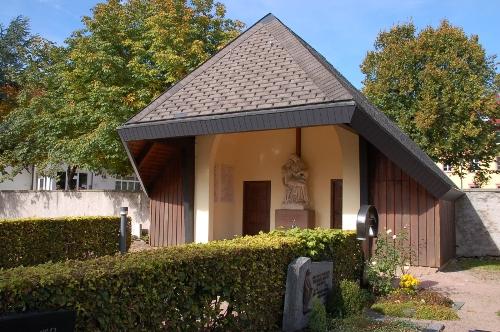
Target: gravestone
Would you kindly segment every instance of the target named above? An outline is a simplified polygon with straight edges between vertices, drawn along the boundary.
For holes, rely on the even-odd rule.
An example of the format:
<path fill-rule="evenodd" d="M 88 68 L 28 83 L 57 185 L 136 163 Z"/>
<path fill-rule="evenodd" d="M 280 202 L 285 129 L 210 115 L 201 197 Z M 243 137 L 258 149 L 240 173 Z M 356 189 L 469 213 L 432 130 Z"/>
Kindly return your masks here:
<path fill-rule="evenodd" d="M 294 332 L 305 328 L 308 324 L 309 316 L 312 306 L 312 300 L 315 296 L 325 305 L 329 291 L 332 289 L 333 262 L 323 261 L 325 262 L 311 262 L 311 259 L 306 257 L 299 257 L 290 263 L 288 267 L 287 275 L 282 330 L 288 332 Z"/>
<path fill-rule="evenodd" d="M 70 332 L 74 331 L 76 318 L 76 312 L 65 310 L 58 310 L 60 311 L 21 313 L 11 314 L 0 317 L 0 331 L 5 332 Z"/>

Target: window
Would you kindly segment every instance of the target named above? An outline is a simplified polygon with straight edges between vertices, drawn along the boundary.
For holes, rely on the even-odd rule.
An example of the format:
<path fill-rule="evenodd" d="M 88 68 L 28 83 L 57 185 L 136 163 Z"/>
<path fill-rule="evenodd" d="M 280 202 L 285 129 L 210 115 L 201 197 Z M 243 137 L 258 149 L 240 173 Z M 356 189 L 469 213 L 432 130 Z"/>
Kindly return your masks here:
<path fill-rule="evenodd" d="M 447 172 L 451 172 L 452 170 L 452 169 L 451 165 L 449 165 L 445 164 L 444 166 L 443 164 L 443 171 Z"/>
<path fill-rule="evenodd" d="M 122 191 L 140 191 L 141 189 L 139 180 L 134 176 L 130 176 L 128 177 L 117 177 L 115 183 L 115 190 Z"/>
<path fill-rule="evenodd" d="M 78 173 L 78 188 L 79 190 L 83 190 L 88 189 L 87 179 L 88 179 L 87 173 Z"/>
<path fill-rule="evenodd" d="M 37 182 L 37 190 L 52 190 L 53 179 L 49 177 L 38 177 Z"/>
<path fill-rule="evenodd" d="M 496 159 L 496 170 L 499 171 L 500 171 L 500 156 L 497 156 Z"/>
<path fill-rule="evenodd" d="M 85 190 L 90 188 L 89 181 L 88 182 L 89 177 L 88 173 L 82 172 L 83 173 L 78 172 L 74 174 L 73 178 L 68 181 L 67 171 L 62 172 L 58 172 L 56 180 L 56 190 L 68 190 L 70 189 L 69 185 L 71 184 L 75 189 L 80 190 Z"/>
<path fill-rule="evenodd" d="M 56 190 L 65 190 L 66 188 L 66 172 L 58 172 L 57 175 L 56 186 Z"/>
<path fill-rule="evenodd" d="M 45 179 L 42 177 L 38 179 L 38 188 L 36 189 L 40 190 L 44 190 Z"/>

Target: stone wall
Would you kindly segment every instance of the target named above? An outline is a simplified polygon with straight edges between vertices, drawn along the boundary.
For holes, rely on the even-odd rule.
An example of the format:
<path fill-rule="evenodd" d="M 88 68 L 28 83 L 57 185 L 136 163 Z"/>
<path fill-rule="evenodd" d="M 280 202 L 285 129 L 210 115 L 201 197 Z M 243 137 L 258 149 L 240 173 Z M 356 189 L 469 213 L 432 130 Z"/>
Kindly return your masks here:
<path fill-rule="evenodd" d="M 500 256 L 500 190 L 492 189 L 480 189 L 472 190 L 464 190 L 465 195 L 458 199 L 455 206 L 456 212 L 456 241 L 457 247 L 456 256 L 461 257 L 488 256 Z"/>
<path fill-rule="evenodd" d="M 149 228 L 149 200 L 145 194 L 141 192 L 107 191 L 97 190 L 86 190 L 84 191 L 0 191 L 0 219 L 9 218 L 46 217 L 75 216 L 98 216 L 119 215 L 119 210 L 121 206 L 128 206 L 129 210 L 129 215 L 132 219 L 132 234 L 139 235 L 141 228 Z"/>

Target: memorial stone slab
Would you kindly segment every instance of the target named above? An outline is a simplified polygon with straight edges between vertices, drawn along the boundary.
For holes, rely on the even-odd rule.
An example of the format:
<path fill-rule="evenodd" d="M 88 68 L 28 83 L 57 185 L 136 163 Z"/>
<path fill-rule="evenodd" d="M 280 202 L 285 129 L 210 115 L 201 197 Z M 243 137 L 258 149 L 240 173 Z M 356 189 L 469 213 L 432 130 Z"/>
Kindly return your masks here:
<path fill-rule="evenodd" d="M 300 257 L 289 263 L 287 274 L 286 289 L 282 327 L 283 331 L 290 332 L 298 331 L 308 326 L 309 315 L 312 305 L 312 298 L 317 297 L 324 305 L 329 292 L 332 288 L 333 266 L 333 262 L 323 261 L 325 262 L 311 262 L 311 259 L 306 257 Z"/>

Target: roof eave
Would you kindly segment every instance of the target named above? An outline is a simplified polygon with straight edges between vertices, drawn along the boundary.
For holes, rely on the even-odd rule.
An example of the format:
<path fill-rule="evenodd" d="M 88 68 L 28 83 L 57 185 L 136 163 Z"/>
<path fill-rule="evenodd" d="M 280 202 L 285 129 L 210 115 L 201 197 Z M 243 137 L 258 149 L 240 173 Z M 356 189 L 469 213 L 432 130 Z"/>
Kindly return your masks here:
<path fill-rule="evenodd" d="M 269 130 L 313 126 L 350 123 L 356 106 L 355 101 L 341 101 L 326 103 L 305 105 L 281 108 L 219 114 L 217 115 L 201 116 L 131 124 L 126 124 L 118 128 L 119 135 L 125 141 L 142 140 L 206 135 L 241 132 Z"/>

